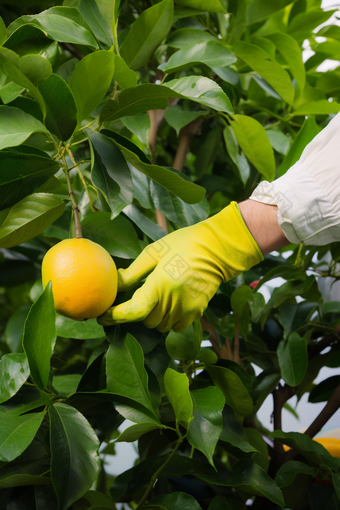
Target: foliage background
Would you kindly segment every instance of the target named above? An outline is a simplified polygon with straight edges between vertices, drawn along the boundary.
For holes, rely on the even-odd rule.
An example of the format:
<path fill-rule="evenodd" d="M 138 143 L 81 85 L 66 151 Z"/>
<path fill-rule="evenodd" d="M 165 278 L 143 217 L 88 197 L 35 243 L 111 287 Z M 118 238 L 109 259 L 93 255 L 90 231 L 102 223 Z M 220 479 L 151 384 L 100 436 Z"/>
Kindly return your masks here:
<path fill-rule="evenodd" d="M 306 144 L 339 112 L 339 68 L 319 73 L 318 66 L 327 59 L 339 60 L 340 28 L 334 24 L 320 29 L 317 41 L 313 30 L 328 19 L 336 10 L 322 11 L 319 0 L 276 1 L 173 0 L 154 1 L 68 0 L 64 2 L 0 1 L 0 101 L 0 336 L 0 501 L 5 509 L 100 510 L 124 503 L 125 508 L 164 509 L 315 509 L 340 507 L 339 461 L 312 439 L 340 405 L 339 376 L 330 377 L 316 386 L 313 382 L 323 366 L 337 369 L 340 365 L 338 329 L 340 302 L 325 302 L 317 284 L 323 278 L 338 279 L 339 244 L 319 248 L 290 245 L 285 253 L 266 256 L 264 262 L 221 287 L 201 319 L 181 334 L 163 334 L 136 324 L 104 329 L 94 321 L 79 323 L 55 315 L 50 285 L 42 292 L 39 267 L 46 250 L 60 240 L 74 235 L 75 227 L 69 192 L 72 185 L 79 208 L 84 236 L 102 244 L 120 267 L 127 267 L 145 246 L 175 229 L 197 223 L 231 203 L 245 199 L 262 179 L 273 181 L 298 160 Z M 310 402 L 324 402 L 324 408 L 304 434 L 282 431 L 282 409 L 293 395 L 299 399 L 308 393 Z M 101 443 L 110 442 L 104 453 L 115 455 L 114 441 L 138 441 L 139 462 L 114 480 L 108 475 L 97 451 Z M 266 429 L 257 418 L 258 409 L 269 394 L 273 395 L 273 430 Z M 258 289 L 275 276 L 285 279 L 266 303 Z M 316 53 L 303 64 L 301 53 L 306 38 Z M 134 423 L 121 434 L 116 429 L 127 419 Z M 201 348 L 202 339 L 210 339 L 211 348 Z M 293 448 L 285 454 L 282 443 Z M 262 370 L 257 376 L 252 365 Z M 117 300 L 127 300 L 131 292 Z"/>

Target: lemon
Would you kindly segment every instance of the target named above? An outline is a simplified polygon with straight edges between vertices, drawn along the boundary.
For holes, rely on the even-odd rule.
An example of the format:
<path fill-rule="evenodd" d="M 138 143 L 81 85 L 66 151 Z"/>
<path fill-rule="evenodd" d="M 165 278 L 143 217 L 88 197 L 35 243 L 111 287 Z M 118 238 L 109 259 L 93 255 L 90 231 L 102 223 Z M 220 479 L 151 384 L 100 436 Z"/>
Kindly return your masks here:
<path fill-rule="evenodd" d="M 117 272 L 115 264 L 108 252 L 100 245 L 84 238 L 74 238 L 61 241 L 50 249 L 46 254 L 42 263 L 42 281 L 44 289 L 49 281 L 52 280 L 52 289 L 56 311 L 60 314 L 75 320 L 81 321 L 87 319 L 95 318 L 104 313 L 114 302 L 117 292 Z"/>

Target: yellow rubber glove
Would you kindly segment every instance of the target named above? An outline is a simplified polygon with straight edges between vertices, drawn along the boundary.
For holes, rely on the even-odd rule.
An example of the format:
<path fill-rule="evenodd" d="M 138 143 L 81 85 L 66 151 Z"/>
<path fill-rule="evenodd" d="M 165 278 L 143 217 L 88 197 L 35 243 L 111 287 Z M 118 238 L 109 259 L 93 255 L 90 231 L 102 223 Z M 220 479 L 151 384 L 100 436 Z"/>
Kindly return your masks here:
<path fill-rule="evenodd" d="M 140 321 L 148 328 L 156 328 L 164 333 L 172 328 L 178 332 L 186 328 L 196 319 L 200 317 L 222 281 L 226 282 L 263 260 L 263 256 L 256 242 L 245 225 L 237 204 L 233 202 L 219 213 L 212 217 L 195 225 L 178 230 L 149 245 L 127 269 L 119 269 L 118 274 L 118 291 L 122 292 L 132 288 L 149 274 L 144 284 L 137 290 L 129 301 L 113 307 L 97 319 L 100 324 L 107 325 Z"/>

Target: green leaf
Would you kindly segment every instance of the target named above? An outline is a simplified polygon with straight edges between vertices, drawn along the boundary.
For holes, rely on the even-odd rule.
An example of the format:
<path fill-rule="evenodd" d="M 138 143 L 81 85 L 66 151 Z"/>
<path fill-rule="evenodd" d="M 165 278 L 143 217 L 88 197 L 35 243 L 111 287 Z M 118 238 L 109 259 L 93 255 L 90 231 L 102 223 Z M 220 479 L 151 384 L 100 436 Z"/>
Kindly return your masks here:
<path fill-rule="evenodd" d="M 50 427 L 50 440 L 52 456 L 51 469 L 51 476 L 54 488 L 58 498 L 60 510 L 66 510 L 90 488 L 97 478 L 99 471 L 100 461 L 98 453 L 99 441 L 93 429 L 84 416 L 71 406 L 61 403 L 57 403 L 49 407 Z"/>
<path fill-rule="evenodd" d="M 78 119 L 79 123 L 83 119 L 89 116 L 94 109 L 98 106 L 104 97 L 108 90 L 113 76 L 115 58 L 113 53 L 109 51 L 100 50 L 85 57 L 77 64 L 72 74 L 70 82 L 70 87 L 73 93 L 78 109 Z"/>
<path fill-rule="evenodd" d="M 195 204 L 188 204 L 183 200 L 173 194 L 155 181 L 151 181 L 150 186 L 150 190 L 153 201 L 156 208 L 163 213 L 165 217 L 182 227 L 193 225 L 206 219 L 209 214 L 209 206 L 208 201 L 204 198 L 202 201 Z"/>
<path fill-rule="evenodd" d="M 13 50 L 22 57 L 26 55 L 39 55 L 44 58 L 48 60 L 52 67 L 58 65 L 59 61 L 59 46 L 57 42 L 46 38 L 45 36 L 39 37 L 39 31 L 38 34 L 34 28 L 33 30 L 37 36 L 24 40 L 19 44 L 15 44 L 13 39 L 9 39 L 6 43 L 6 47 Z"/>
<path fill-rule="evenodd" d="M 21 144 L 33 133 L 40 132 L 47 133 L 46 127 L 39 121 L 32 116 L 19 109 L 6 106 L 0 106 L 0 150 L 7 147 L 17 146 Z"/>
<path fill-rule="evenodd" d="M 313 388 L 309 395 L 308 401 L 314 403 L 328 401 L 332 395 L 335 389 L 340 383 L 340 376 L 336 375 L 328 378 L 323 381 L 317 385 Z"/>
<path fill-rule="evenodd" d="M 288 104 L 292 104 L 294 99 L 295 91 L 288 73 L 265 51 L 257 45 L 242 41 L 238 41 L 233 48 L 234 53 L 255 71 L 261 75 L 274 89 Z"/>
<path fill-rule="evenodd" d="M 171 494 L 165 494 L 157 496 L 141 507 L 141 510 L 202 510 L 201 507 L 193 496 L 183 492 L 175 492 Z"/>
<path fill-rule="evenodd" d="M 295 39 L 289 35 L 284 33 L 276 33 L 265 36 L 275 44 L 278 50 L 281 54 L 287 63 L 295 79 L 301 92 L 304 88 L 306 79 L 306 73 L 304 64 L 302 58 L 302 53 L 300 47 Z M 267 6 L 271 4 L 266 3 Z"/>
<path fill-rule="evenodd" d="M 224 140 L 225 142 L 227 151 L 230 157 L 235 164 L 238 169 L 241 180 L 245 185 L 249 177 L 250 173 L 250 168 L 247 160 L 244 153 L 240 152 L 236 137 L 231 127 L 230 126 L 226 126 L 223 131 Z"/>
<path fill-rule="evenodd" d="M 84 496 L 85 499 L 90 502 L 91 505 L 101 505 L 106 508 L 108 508 L 111 510 L 115 510 L 116 508 L 114 504 L 110 498 L 101 492 L 93 490 L 89 490 Z"/>
<path fill-rule="evenodd" d="M 222 431 L 223 426 L 222 411 L 225 404 L 225 400 L 223 395 L 218 388 L 212 387 L 208 387 L 202 389 L 194 390 L 190 393 L 193 404 L 193 419 L 190 425 L 188 433 L 188 440 L 191 445 L 202 452 L 207 458 L 210 464 L 214 467 L 213 456 L 217 442 Z"/>
<path fill-rule="evenodd" d="M 206 364 L 214 364 L 217 362 L 218 358 L 215 352 L 211 348 L 207 347 L 208 348 L 201 348 L 198 354 L 197 359 Z"/>
<path fill-rule="evenodd" d="M 283 464 L 280 468 L 275 477 L 275 481 L 280 488 L 285 487 L 291 485 L 297 476 L 301 473 L 306 474 L 312 476 L 315 474 L 314 470 L 304 463 L 297 461 L 292 460 Z"/>
<path fill-rule="evenodd" d="M 320 306 L 320 311 L 322 316 L 332 313 L 339 314 L 340 312 L 340 302 L 338 301 L 329 301 L 325 303 L 322 303 Z"/>
<path fill-rule="evenodd" d="M 281 277 L 286 280 L 305 280 L 305 274 L 302 273 L 300 268 L 293 266 L 279 266 L 275 267 L 269 271 L 264 276 L 256 286 L 256 291 L 258 291 L 262 285 L 272 279 L 277 277 Z"/>
<path fill-rule="evenodd" d="M 326 99 L 321 99 L 321 100 L 304 103 L 303 105 L 294 110 L 293 115 L 302 115 L 304 116 L 309 115 L 319 115 L 336 114 L 340 112 L 340 103 L 335 101 L 331 101 L 331 102 Z"/>
<path fill-rule="evenodd" d="M 38 55 L 26 55 L 21 57 L 19 61 L 20 71 L 36 86 L 45 79 L 52 73 L 52 68 L 50 62 L 46 59 Z"/>
<path fill-rule="evenodd" d="M 31 413 L 20 416 L 16 416 L 6 412 L 5 418 L 2 414 L 0 432 L 0 461 L 10 462 L 19 456 L 30 444 L 33 440 L 41 424 L 45 414 L 44 411 L 40 413 Z"/>
<path fill-rule="evenodd" d="M 189 381 L 186 374 L 181 374 L 170 368 L 168 368 L 164 375 L 164 385 L 166 394 L 174 411 L 177 423 L 188 429 L 192 419 L 193 405 L 189 390 Z"/>
<path fill-rule="evenodd" d="M 223 411 L 223 429 L 220 435 L 220 440 L 228 443 L 244 452 L 249 453 L 253 453 L 257 451 L 248 441 L 243 429 L 238 420 L 233 410 L 227 404 Z"/>
<path fill-rule="evenodd" d="M 25 354 L 19 353 L 17 354 L 4 354 L 0 360 L 0 403 L 5 402 L 14 395 L 15 395 L 28 378 L 29 374 L 29 366 Z"/>
<path fill-rule="evenodd" d="M 206 40 L 211 40 L 216 41 L 216 37 L 209 32 L 203 30 L 187 27 L 189 28 L 184 28 L 178 29 L 172 33 L 169 37 L 166 42 L 167 46 L 176 48 L 181 49 L 185 46 L 200 42 Z"/>
<path fill-rule="evenodd" d="M 215 386 L 220 389 L 225 397 L 227 404 L 239 414 L 242 416 L 246 416 L 251 413 L 253 407 L 253 403 L 250 395 L 240 378 L 233 370 L 221 366 L 211 365 L 207 365 L 207 370 L 214 383 Z"/>
<path fill-rule="evenodd" d="M 209 482 L 219 485 L 237 488 L 239 490 L 250 494 L 264 496 L 281 507 L 284 507 L 284 502 L 281 490 L 280 490 L 276 484 L 260 466 L 247 460 L 241 460 L 233 466 L 232 471 L 227 475 L 217 473 L 215 477 L 203 475 L 198 476 Z"/>
<path fill-rule="evenodd" d="M 313 313 L 317 307 L 317 303 L 307 301 L 303 301 L 300 303 L 285 303 L 280 307 L 279 316 L 279 320 L 284 328 L 284 338 L 286 338 L 292 333 L 300 328 L 309 318 Z"/>
<path fill-rule="evenodd" d="M 22 343 L 22 336 L 24 324 L 30 307 L 29 305 L 24 305 L 15 310 L 15 311 L 10 317 L 7 322 L 3 337 L 3 339 L 9 348 L 12 353 L 23 352 Z"/>
<path fill-rule="evenodd" d="M 31 239 L 41 233 L 63 213 L 65 208 L 65 203 L 58 196 L 45 193 L 35 193 L 23 199 L 11 208 L 5 220 L 0 227 L 0 247 L 8 248 L 19 245 Z"/>
<path fill-rule="evenodd" d="M 331 10 L 325 11 L 321 9 L 320 5 L 313 7 L 307 12 L 302 12 L 293 17 L 287 28 L 287 32 L 292 36 L 299 41 L 303 42 L 304 39 L 309 38 L 314 29 L 318 27 L 327 21 L 333 14 L 337 12 L 335 9 Z"/>
<path fill-rule="evenodd" d="M 151 220 L 141 212 L 136 205 L 131 204 L 123 209 L 123 213 L 140 228 L 141 231 L 143 232 L 154 241 L 155 241 L 165 236 L 166 234 L 162 227 L 157 224 Z"/>
<path fill-rule="evenodd" d="M 63 375 L 53 375 L 53 387 L 57 392 L 59 396 L 67 397 L 77 391 L 77 388 L 82 376 L 79 374 L 67 374 Z"/>
<path fill-rule="evenodd" d="M 53 7 L 37 15 L 22 16 L 9 25 L 8 30 L 9 37 L 13 40 L 20 39 L 21 33 L 28 25 L 40 30 L 43 34 L 48 36 L 55 41 L 87 46 L 93 49 L 98 49 L 98 44 L 91 32 L 88 25 L 77 9 L 66 7 Z"/>
<path fill-rule="evenodd" d="M 282 377 L 287 384 L 294 387 L 299 385 L 302 381 L 306 371 L 308 363 L 307 343 L 305 339 L 300 337 L 298 333 L 293 333 L 289 336 L 287 341 L 282 340 L 279 344 L 277 351 L 278 359 Z"/>
<path fill-rule="evenodd" d="M 102 245 L 111 255 L 126 259 L 133 259 L 138 256 L 141 250 L 137 235 L 135 230 L 129 221 L 121 216 L 119 216 L 111 220 L 111 214 L 107 212 L 97 212 L 86 217 L 81 223 L 83 230 L 83 235 L 87 238 Z"/>
<path fill-rule="evenodd" d="M 0 97 L 4 104 L 6 104 L 12 102 L 22 93 L 24 89 L 19 85 L 10 81 L 10 79 L 4 75 L 0 75 L 0 79 L 2 83 L 0 85 Z M 38 108 L 40 113 L 41 113 L 39 107 Z M 43 120 L 42 117 L 41 120 Z"/>
<path fill-rule="evenodd" d="M 65 338 L 84 339 L 88 339 L 101 338 L 105 337 L 105 333 L 103 327 L 99 325 L 95 319 L 84 321 L 75 321 L 66 317 L 57 314 L 56 324 L 57 332 L 57 336 Z"/>
<path fill-rule="evenodd" d="M 165 341 L 166 349 L 170 357 L 176 360 L 196 360 L 198 355 L 200 351 L 200 346 L 201 342 L 194 334 L 194 326 L 192 323 L 188 328 L 181 332 L 177 333 L 171 329 Z"/>
<path fill-rule="evenodd" d="M 245 306 L 249 301 L 253 294 L 253 290 L 247 285 L 242 285 L 236 288 L 233 292 L 230 299 L 232 309 L 235 315 L 240 319 L 243 310 Z"/>
<path fill-rule="evenodd" d="M 278 152 L 284 155 L 286 155 L 290 149 L 291 143 L 290 139 L 281 131 L 277 129 L 267 129 L 266 131 L 270 142 L 273 148 L 274 149 Z"/>
<path fill-rule="evenodd" d="M 93 184 L 103 193 L 112 211 L 112 218 L 116 217 L 124 208 L 132 202 L 133 198 L 133 189 L 131 176 L 129 167 L 124 157 L 119 149 L 112 139 L 107 137 L 100 133 L 88 129 L 87 132 L 93 148 L 94 158 L 93 166 L 91 175 Z"/>
<path fill-rule="evenodd" d="M 336 471 L 340 468 L 340 459 L 333 457 L 322 445 L 315 441 L 305 434 L 294 432 L 285 433 L 284 431 L 276 430 L 270 434 L 275 439 L 277 439 L 284 444 L 292 448 L 305 457 L 309 461 L 319 466 L 323 464 Z"/>
<path fill-rule="evenodd" d="M 166 83 L 166 85 L 162 86 L 172 90 L 168 92 L 168 97 L 184 97 L 204 105 L 216 110 L 231 113 L 235 113 L 229 99 L 220 86 L 214 81 L 204 77 L 199 76 L 189 76 L 172 80 Z"/>
<path fill-rule="evenodd" d="M 291 0 L 277 0 L 274 2 L 268 2 L 265 0 L 252 0 L 249 4 L 247 10 L 247 22 L 250 24 L 260 21 L 270 16 L 276 12 L 282 9 L 291 3 Z"/>
<path fill-rule="evenodd" d="M 275 162 L 273 150 L 266 132 L 262 125 L 255 119 L 251 117 L 243 115 L 233 115 L 231 126 L 237 139 L 238 143 L 246 156 L 266 180 L 271 181 L 275 178 Z"/>
<path fill-rule="evenodd" d="M 142 84 L 132 88 L 128 88 L 117 95 L 115 99 L 107 102 L 100 115 L 100 122 L 112 121 L 127 116 L 133 116 L 139 113 L 143 113 L 152 109 L 166 109 L 168 102 L 168 95 L 163 86 L 152 84 Z"/>
<path fill-rule="evenodd" d="M 52 402 L 52 398 L 45 393 L 40 391 L 34 386 L 23 385 L 19 391 L 12 397 L 0 406 L 0 410 L 2 410 L 6 413 L 9 413 L 14 416 L 18 416 L 38 408 L 45 406 L 49 406 Z"/>
<path fill-rule="evenodd" d="M 148 147 L 149 143 L 148 141 L 151 122 L 150 124 L 150 118 L 147 113 L 135 114 L 137 115 L 124 117 L 121 120 L 125 127 L 135 134 L 144 146 Z"/>
<path fill-rule="evenodd" d="M 120 54 L 130 68 L 134 70 L 144 66 L 150 59 L 156 49 L 159 45 L 166 37 L 172 25 L 173 9 L 173 4 L 172 0 L 164 0 L 145 10 L 141 14 L 132 25 L 129 32 L 120 49 Z"/>
<path fill-rule="evenodd" d="M 115 143 L 121 151 L 127 162 L 130 165 L 158 183 L 188 204 L 196 203 L 200 201 L 204 198 L 205 193 L 205 189 L 183 178 L 180 173 L 174 170 L 170 170 L 164 167 L 144 162 L 140 158 L 135 152 L 133 152 L 116 141 Z"/>
<path fill-rule="evenodd" d="M 42 476 L 27 474 L 13 474 L 15 475 L 5 477 L 0 480 L 0 489 L 16 487 L 28 486 L 32 485 L 36 486 L 45 485 L 50 485 L 52 480 L 47 476 Z"/>
<path fill-rule="evenodd" d="M 151 431 L 162 427 L 160 424 L 149 422 L 145 423 L 140 423 L 132 425 L 126 429 L 120 434 L 116 440 L 116 442 L 133 442 L 139 439 L 143 435 Z"/>
<path fill-rule="evenodd" d="M 114 69 L 113 78 L 118 84 L 122 90 L 127 88 L 136 87 L 137 85 L 137 76 L 135 72 L 129 68 L 123 59 L 119 56 L 115 54 Z"/>
<path fill-rule="evenodd" d="M 154 109 L 166 109 L 168 105 L 168 98 L 186 98 L 220 111 L 225 111 L 229 113 L 233 113 L 233 109 L 229 99 L 217 83 L 207 78 L 201 77 L 191 76 L 170 81 L 166 85 L 146 84 L 142 84 L 136 87 L 126 89 L 119 93 L 115 99 L 107 102 L 102 111 L 100 117 L 100 122 L 112 121 L 122 117 L 134 115 Z"/>
<path fill-rule="evenodd" d="M 52 74 L 39 85 L 39 90 L 43 97 L 46 107 L 46 114 L 45 123 L 47 128 L 61 140 L 64 141 L 68 140 L 71 136 L 76 128 L 78 115 L 76 103 L 72 93 L 69 87 L 61 77 L 55 74 Z"/>
<path fill-rule="evenodd" d="M 166 63 L 157 67 L 167 74 L 169 74 L 185 69 L 183 68 L 192 67 L 197 64 L 204 64 L 212 68 L 216 67 L 217 68 L 233 64 L 237 60 L 234 54 L 228 49 L 222 43 L 215 39 L 216 40 L 205 40 L 191 44 L 187 44 L 181 49 L 172 55 Z"/>
<path fill-rule="evenodd" d="M 17 54 L 12 51 L 2 47 L 0 50 L 0 69 L 4 74 L 7 78 L 24 89 L 28 89 L 29 91 L 39 104 L 44 118 L 46 113 L 44 104 L 43 99 L 39 91 L 35 85 L 30 81 L 20 69 L 20 62 L 21 60 Z M 18 142 L 14 145 L 17 145 L 21 142 Z M 14 96 L 17 97 L 18 93 Z"/>
<path fill-rule="evenodd" d="M 209 505 L 208 510 L 244 510 L 244 504 L 241 498 L 235 491 L 234 493 L 228 493 L 227 497 L 222 496 L 218 495 L 214 497 Z"/>
<path fill-rule="evenodd" d="M 226 11 L 222 1 L 218 0 L 176 0 L 176 4 L 182 6 L 188 7 L 196 10 L 212 12 L 217 13 L 226 13 Z"/>
<path fill-rule="evenodd" d="M 96 0 L 80 0 L 79 11 L 82 15 L 91 28 L 94 34 L 98 40 L 103 42 L 109 47 L 113 45 L 112 31 L 109 23 L 106 17 L 101 13 L 100 9 Z M 65 1 L 63 5 L 67 5 Z"/>
<path fill-rule="evenodd" d="M 25 324 L 23 338 L 23 346 L 26 354 L 32 377 L 39 389 L 44 390 L 48 382 L 50 367 L 50 360 L 56 339 L 55 313 L 52 289 L 52 285 L 50 282 L 43 292 L 33 304 L 28 314 Z"/>
<path fill-rule="evenodd" d="M 6 26 L 2 18 L 0 16 L 0 45 L 1 45 L 6 41 L 7 37 L 7 33 Z"/>
<path fill-rule="evenodd" d="M 253 456 L 254 462 L 260 466 L 266 473 L 268 470 L 269 462 L 268 447 L 261 434 L 258 430 L 248 427 L 243 429 L 249 442 L 257 451 Z"/>
<path fill-rule="evenodd" d="M 126 397 L 142 405 L 154 414 L 152 403 L 148 387 L 148 376 L 144 366 L 144 358 L 142 349 L 134 337 L 128 333 L 124 335 L 115 334 L 113 342 L 110 346 L 107 355 L 107 387 L 109 392 Z M 158 422 L 156 415 L 154 421 Z"/>
<path fill-rule="evenodd" d="M 168 124 L 176 130 L 177 136 L 182 128 L 198 118 L 202 116 L 206 116 L 210 113 L 206 110 L 192 111 L 185 111 L 178 105 L 168 107 L 165 111 L 164 117 Z"/>

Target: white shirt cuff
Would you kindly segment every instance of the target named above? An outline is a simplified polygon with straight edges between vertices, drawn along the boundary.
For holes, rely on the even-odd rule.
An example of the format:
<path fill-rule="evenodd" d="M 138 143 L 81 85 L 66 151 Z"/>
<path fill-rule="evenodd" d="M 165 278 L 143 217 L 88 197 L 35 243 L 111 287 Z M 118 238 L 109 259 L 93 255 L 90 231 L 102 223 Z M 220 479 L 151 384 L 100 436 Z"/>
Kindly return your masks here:
<path fill-rule="evenodd" d="M 323 245 L 340 240 L 340 114 L 337 114 L 331 121 L 305 148 L 299 161 L 288 170 L 286 174 L 271 183 L 264 181 L 259 184 L 250 197 L 251 200 L 278 206 L 278 221 L 287 239 L 293 243 L 303 243 L 307 245 Z"/>

